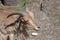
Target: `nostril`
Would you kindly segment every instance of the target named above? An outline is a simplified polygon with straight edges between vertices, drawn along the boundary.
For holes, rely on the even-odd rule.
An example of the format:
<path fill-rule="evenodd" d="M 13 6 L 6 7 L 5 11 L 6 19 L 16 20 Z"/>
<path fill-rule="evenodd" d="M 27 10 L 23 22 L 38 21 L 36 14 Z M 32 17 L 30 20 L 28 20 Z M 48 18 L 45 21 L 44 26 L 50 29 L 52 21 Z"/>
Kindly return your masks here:
<path fill-rule="evenodd" d="M 39 26 L 38 28 L 40 28 Z"/>

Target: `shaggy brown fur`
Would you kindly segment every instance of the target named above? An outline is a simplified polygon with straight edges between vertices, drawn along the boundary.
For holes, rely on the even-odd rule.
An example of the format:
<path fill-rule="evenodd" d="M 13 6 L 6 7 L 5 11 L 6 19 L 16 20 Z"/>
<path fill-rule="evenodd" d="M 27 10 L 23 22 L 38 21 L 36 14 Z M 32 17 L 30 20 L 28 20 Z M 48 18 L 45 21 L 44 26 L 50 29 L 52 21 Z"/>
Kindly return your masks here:
<path fill-rule="evenodd" d="M 0 28 L 1 33 L 5 34 L 5 35 L 9 35 L 7 37 L 9 37 L 10 40 L 13 40 L 14 33 L 16 33 L 17 32 L 17 34 L 19 34 L 20 36 L 19 37 L 21 37 L 21 40 L 25 40 L 25 37 L 27 37 L 29 36 L 26 30 L 27 28 L 31 28 L 36 30 L 38 30 L 38 28 L 34 20 L 34 16 L 32 12 L 29 11 L 26 11 L 26 15 L 23 15 L 21 13 L 14 13 L 14 11 L 9 9 L 2 9 L 0 10 L 0 23 L 1 23 L 0 25 L 3 24 L 3 27 L 2 26 L 0 26 L 1 28 Z M 17 25 L 17 22 L 19 25 Z M 17 26 L 15 26 L 16 24 Z M 19 15 L 19 16 L 18 16 Z M 21 35 L 20 34 L 21 34 Z M 23 38 L 23 39 L 22 39 Z"/>
<path fill-rule="evenodd" d="M 7 35 L 11 37 L 13 37 L 9 35 L 14 34 L 15 29 L 16 31 L 15 27 L 9 27 L 5 29 L 4 28 L 8 25 L 14 22 L 18 17 L 19 16 L 12 16 L 8 18 L 7 17 L 8 15 L 13 13 L 14 11 L 10 9 L 0 9 L 0 32 L 5 35 Z M 4 39 L 4 38 L 3 37 L 3 39 Z M 10 39 L 11 39 L 11 38 L 10 37 Z M 12 40 L 13 40 L 13 39 L 12 38 Z"/>
<path fill-rule="evenodd" d="M 25 40 L 25 38 L 29 36 L 26 30 L 26 28 L 31 28 L 37 30 L 38 30 L 38 28 L 35 23 L 33 14 L 31 13 L 33 12 L 28 11 L 27 10 L 26 15 L 22 15 L 21 13 L 16 13 L 8 15 L 7 19 L 8 18 L 11 16 L 15 15 L 19 15 L 19 16 L 15 22 L 13 23 L 12 23 L 5 28 L 8 28 L 9 26 L 13 26 L 17 23 L 19 23 L 19 27 L 17 27 L 17 32 L 19 33 L 21 40 Z M 28 25 L 29 25 L 29 26 L 28 27 Z M 29 27 L 30 26 L 32 27 Z"/>

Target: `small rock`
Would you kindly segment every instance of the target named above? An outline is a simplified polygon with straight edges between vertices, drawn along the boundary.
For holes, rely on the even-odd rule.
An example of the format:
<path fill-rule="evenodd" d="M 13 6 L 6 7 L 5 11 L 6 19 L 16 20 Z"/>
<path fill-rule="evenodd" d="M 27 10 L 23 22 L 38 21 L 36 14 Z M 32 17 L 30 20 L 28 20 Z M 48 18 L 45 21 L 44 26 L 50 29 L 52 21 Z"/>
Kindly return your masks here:
<path fill-rule="evenodd" d="M 37 33 L 32 33 L 32 36 L 37 36 L 39 34 Z"/>

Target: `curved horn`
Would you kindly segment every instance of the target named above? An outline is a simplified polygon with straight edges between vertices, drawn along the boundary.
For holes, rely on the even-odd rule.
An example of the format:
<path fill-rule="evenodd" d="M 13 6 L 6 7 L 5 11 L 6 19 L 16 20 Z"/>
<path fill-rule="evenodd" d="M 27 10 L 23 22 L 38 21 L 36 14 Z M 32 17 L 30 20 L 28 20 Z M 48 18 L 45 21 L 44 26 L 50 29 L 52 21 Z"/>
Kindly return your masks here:
<path fill-rule="evenodd" d="M 21 17 L 25 16 L 21 13 L 15 13 L 8 15 L 7 18 L 14 15 L 20 15 Z"/>

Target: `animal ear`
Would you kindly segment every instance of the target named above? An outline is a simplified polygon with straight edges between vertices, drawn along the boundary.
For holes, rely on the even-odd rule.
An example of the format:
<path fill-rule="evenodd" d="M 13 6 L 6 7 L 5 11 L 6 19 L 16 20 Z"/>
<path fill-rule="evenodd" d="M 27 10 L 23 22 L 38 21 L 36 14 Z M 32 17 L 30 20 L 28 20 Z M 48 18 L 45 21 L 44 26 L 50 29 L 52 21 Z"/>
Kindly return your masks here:
<path fill-rule="evenodd" d="M 27 10 L 26 13 L 26 15 L 32 18 L 33 20 L 34 18 L 34 14 L 30 11 Z"/>

